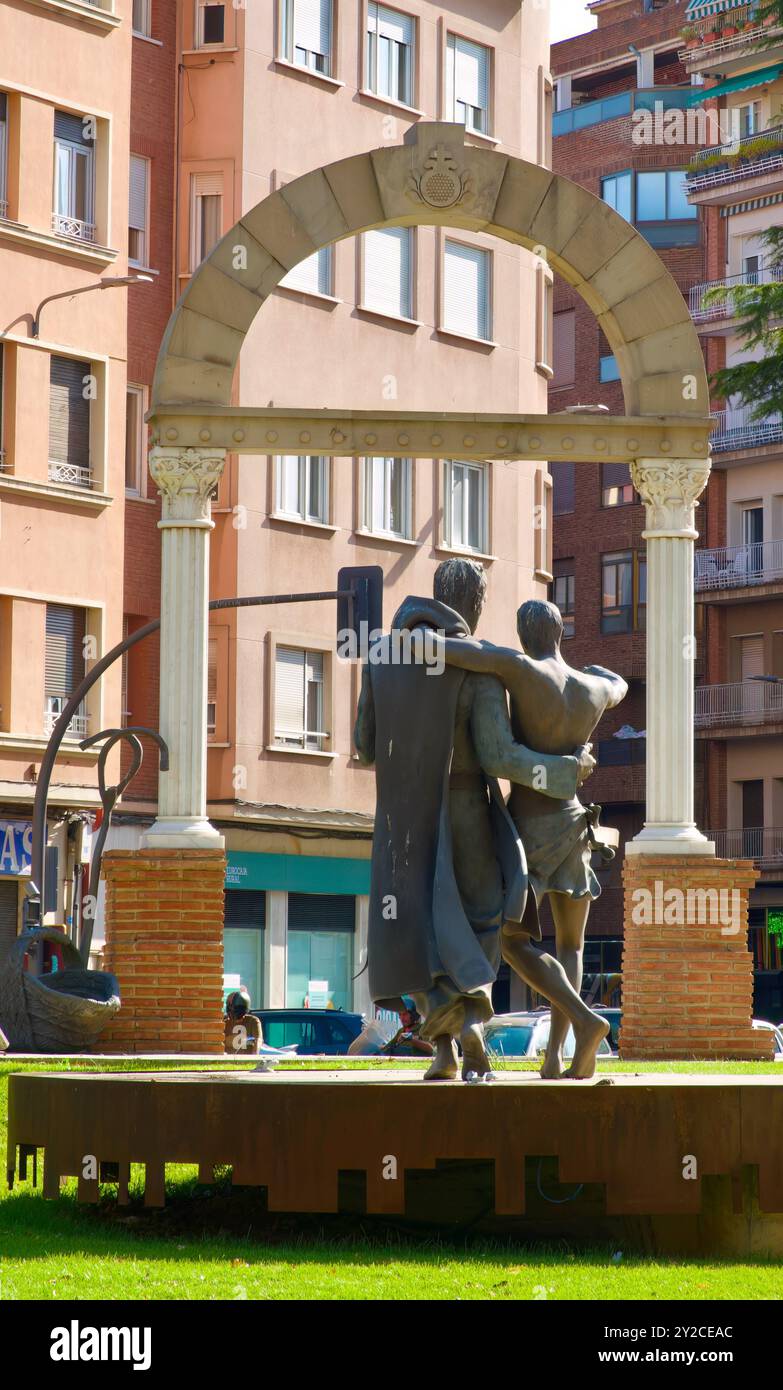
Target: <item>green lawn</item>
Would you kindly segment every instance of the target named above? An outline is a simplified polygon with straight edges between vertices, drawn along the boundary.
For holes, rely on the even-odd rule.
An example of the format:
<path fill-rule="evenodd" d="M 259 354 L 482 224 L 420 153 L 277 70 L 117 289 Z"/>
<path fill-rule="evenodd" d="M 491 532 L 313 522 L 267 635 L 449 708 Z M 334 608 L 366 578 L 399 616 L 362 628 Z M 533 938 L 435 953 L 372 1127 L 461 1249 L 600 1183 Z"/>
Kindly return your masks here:
<path fill-rule="evenodd" d="M 339 1219 L 267 1217 L 252 1191 L 231 1192 L 227 1181 L 208 1189 L 198 1187 L 192 1170 L 175 1168 L 168 1173 L 166 1209 L 147 1213 L 139 1201 L 140 1174 L 135 1175 L 135 1199 L 129 1208 L 117 1209 L 110 1187 L 97 1208 L 80 1208 L 75 1199 L 75 1182 L 68 1183 L 60 1202 L 48 1202 L 26 1182 L 0 1192 L 0 1299 L 39 1299 L 465 1299 L 703 1300 L 768 1299 L 775 1287 L 779 1262 L 653 1261 L 608 1248 L 585 1251 L 527 1246 L 469 1238 L 438 1240 L 373 1226 L 371 1234 Z M 36 1070 L 149 1069 L 147 1064 L 122 1061 L 115 1063 L 0 1063 L 0 1148 L 5 1152 L 7 1073 L 33 1065 Z M 727 1066 L 673 1064 L 668 1070 L 729 1070 Z M 737 1064 L 731 1071 L 768 1071 L 771 1064 Z M 658 1066 L 629 1070 L 663 1070 Z"/>

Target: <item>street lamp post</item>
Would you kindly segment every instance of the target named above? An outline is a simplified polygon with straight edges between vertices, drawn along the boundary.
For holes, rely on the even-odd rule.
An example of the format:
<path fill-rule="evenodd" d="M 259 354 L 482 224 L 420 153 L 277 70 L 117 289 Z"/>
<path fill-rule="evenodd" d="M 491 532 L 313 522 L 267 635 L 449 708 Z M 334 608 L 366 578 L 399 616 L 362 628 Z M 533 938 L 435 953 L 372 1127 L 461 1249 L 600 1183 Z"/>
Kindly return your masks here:
<path fill-rule="evenodd" d="M 33 316 L 31 334 L 32 338 L 39 338 L 41 312 L 46 305 L 56 300 L 70 298 L 93 291 L 135 285 L 143 283 L 152 283 L 152 276 L 140 274 L 123 276 L 106 277 L 90 285 L 72 290 L 60 292 L 46 297 L 40 302 Z"/>

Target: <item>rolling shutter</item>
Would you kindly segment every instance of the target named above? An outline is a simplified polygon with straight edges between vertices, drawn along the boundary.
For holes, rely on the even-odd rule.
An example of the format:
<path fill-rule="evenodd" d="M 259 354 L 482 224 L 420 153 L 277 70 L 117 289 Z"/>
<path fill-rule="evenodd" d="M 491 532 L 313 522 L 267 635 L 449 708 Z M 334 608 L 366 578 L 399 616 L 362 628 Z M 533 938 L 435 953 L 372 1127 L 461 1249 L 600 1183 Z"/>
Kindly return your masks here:
<path fill-rule="evenodd" d="M 265 929 L 266 895 L 265 891 L 234 889 L 227 889 L 225 893 L 225 927 L 236 929 Z"/>
<path fill-rule="evenodd" d="M 332 0 L 294 0 L 294 47 L 319 54 L 328 55 L 330 51 L 331 21 L 331 10 Z"/>
<path fill-rule="evenodd" d="M 472 337 L 483 339 L 489 338 L 489 253 L 480 249 L 446 240 L 444 261 L 444 325 L 446 329 Z"/>
<path fill-rule="evenodd" d="M 745 682 L 765 674 L 764 663 L 764 637 L 760 636 L 745 637 L 741 639 L 741 680 Z"/>
<path fill-rule="evenodd" d="M 351 895 L 327 895 L 295 893 L 288 893 L 288 931 L 302 930 L 311 931 L 341 931 L 354 933 L 355 927 L 355 897 Z"/>
<path fill-rule="evenodd" d="M 489 107 L 489 52 L 485 47 L 454 35 L 449 35 L 447 51 L 447 97 L 450 109 L 456 118 L 456 103 L 460 102 L 468 106 L 487 112 Z"/>
<path fill-rule="evenodd" d="M 84 677 L 85 673 L 84 646 L 85 628 L 85 609 L 56 604 L 46 604 L 45 692 L 46 696 L 69 696 Z"/>
<path fill-rule="evenodd" d="M 148 201 L 147 192 L 148 160 L 139 156 L 131 155 L 130 160 L 129 191 L 129 227 L 142 233 L 146 234 Z"/>
<path fill-rule="evenodd" d="M 411 258 L 412 236 L 409 227 L 384 230 L 374 230 L 364 234 L 364 286 L 363 299 L 365 307 L 400 317 L 411 318 Z"/>
<path fill-rule="evenodd" d="M 91 148 L 94 142 L 86 135 L 85 121 L 81 115 L 59 111 L 55 111 L 54 120 L 54 134 L 55 138 L 74 144 L 81 144 Z"/>
<path fill-rule="evenodd" d="M 17 879 L 7 881 L 0 880 L 0 962 L 1 964 L 6 952 L 16 938 L 17 934 L 18 895 Z"/>
<path fill-rule="evenodd" d="M 52 355 L 50 360 L 49 453 L 50 460 L 87 469 L 90 465 L 90 402 L 84 395 L 84 378 L 92 373 L 90 363 Z"/>
<path fill-rule="evenodd" d="M 207 728 L 209 733 L 215 733 L 216 729 L 218 678 L 217 666 L 218 658 L 218 638 L 209 636 L 208 641 L 207 681 Z"/>
<path fill-rule="evenodd" d="M 305 651 L 278 646 L 276 653 L 275 688 L 275 737 L 284 741 L 302 742 L 304 731 L 304 675 Z"/>

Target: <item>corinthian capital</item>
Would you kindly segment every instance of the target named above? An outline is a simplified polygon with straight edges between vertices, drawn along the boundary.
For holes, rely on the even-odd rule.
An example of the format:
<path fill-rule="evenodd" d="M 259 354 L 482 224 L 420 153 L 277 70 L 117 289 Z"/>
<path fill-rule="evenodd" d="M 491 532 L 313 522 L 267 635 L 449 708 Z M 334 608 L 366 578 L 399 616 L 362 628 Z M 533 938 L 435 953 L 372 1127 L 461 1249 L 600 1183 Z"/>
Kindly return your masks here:
<path fill-rule="evenodd" d="M 631 463 L 632 480 L 647 509 L 646 536 L 680 536 L 694 540 L 698 534 L 695 527 L 695 510 L 698 498 L 706 486 L 711 467 L 708 459 L 659 459 L 637 460 Z"/>
<path fill-rule="evenodd" d="M 163 523 L 172 522 L 183 524 L 210 525 L 210 498 L 221 477 L 225 462 L 225 451 L 215 449 L 155 447 L 150 451 L 149 468 L 163 501 Z"/>

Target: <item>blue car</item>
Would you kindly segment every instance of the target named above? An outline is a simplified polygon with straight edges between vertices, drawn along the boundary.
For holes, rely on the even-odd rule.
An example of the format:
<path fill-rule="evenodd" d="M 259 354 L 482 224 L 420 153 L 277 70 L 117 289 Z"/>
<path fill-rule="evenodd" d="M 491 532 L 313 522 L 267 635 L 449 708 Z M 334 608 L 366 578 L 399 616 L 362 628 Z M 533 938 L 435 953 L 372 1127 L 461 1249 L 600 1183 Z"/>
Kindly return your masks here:
<path fill-rule="evenodd" d="M 294 1047 L 297 1054 L 305 1056 L 346 1055 L 353 1040 L 361 1034 L 364 1024 L 363 1015 L 328 1009 L 304 1009 L 251 1009 L 252 1014 L 260 1020 L 264 1044 L 277 1049 Z"/>

